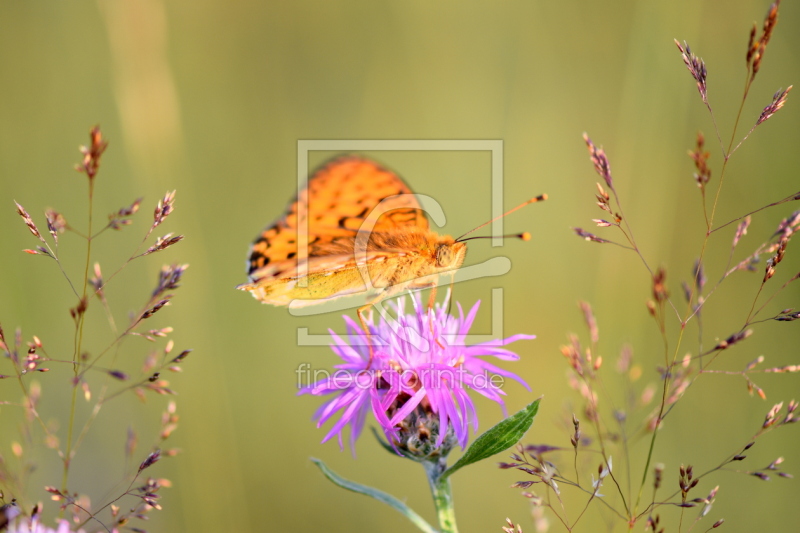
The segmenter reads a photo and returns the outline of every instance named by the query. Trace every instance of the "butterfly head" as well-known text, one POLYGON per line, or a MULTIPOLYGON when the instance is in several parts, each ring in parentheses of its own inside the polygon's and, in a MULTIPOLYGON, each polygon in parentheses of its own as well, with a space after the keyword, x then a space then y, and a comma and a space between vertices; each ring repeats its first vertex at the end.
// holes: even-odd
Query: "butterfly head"
POLYGON ((451 241, 438 244, 436 248, 436 267, 442 270, 454 270, 460 268, 465 259, 466 251, 466 244, 462 242, 455 242, 451 241))

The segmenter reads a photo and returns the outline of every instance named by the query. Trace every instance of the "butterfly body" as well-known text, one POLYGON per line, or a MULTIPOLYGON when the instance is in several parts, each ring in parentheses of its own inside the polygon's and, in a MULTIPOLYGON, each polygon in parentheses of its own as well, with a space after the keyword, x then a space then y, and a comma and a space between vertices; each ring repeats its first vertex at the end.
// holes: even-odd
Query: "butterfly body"
POLYGON ((264 303, 302 307, 357 293, 367 292, 377 300, 411 289, 436 287, 440 273, 457 270, 465 260, 466 244, 432 232, 416 198, 397 175, 366 159, 355 157, 345 157, 330 162, 314 174, 284 215, 262 233, 252 246, 248 263, 249 283, 239 286, 264 303), (301 226, 307 227, 307 237, 302 234, 301 226))

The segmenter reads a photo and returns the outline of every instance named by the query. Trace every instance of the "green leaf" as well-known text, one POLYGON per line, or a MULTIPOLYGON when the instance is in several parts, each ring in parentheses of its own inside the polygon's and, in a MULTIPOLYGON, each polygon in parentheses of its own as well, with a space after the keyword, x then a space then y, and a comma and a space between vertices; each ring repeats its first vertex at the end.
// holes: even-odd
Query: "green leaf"
POLYGON ((501 452, 509 448, 521 440, 530 427, 538 411, 540 398, 533 402, 518 412, 503 420, 477 438, 458 461, 441 475, 441 480, 445 479, 461 468, 484 459, 501 452))
POLYGON ((371 497, 392 507, 405 516, 422 531, 428 533, 438 533, 435 529, 404 503, 396 498, 380 490, 350 481, 341 477, 325 465, 323 461, 312 457, 311 460, 322 472, 328 479, 338 486, 351 491, 371 497))

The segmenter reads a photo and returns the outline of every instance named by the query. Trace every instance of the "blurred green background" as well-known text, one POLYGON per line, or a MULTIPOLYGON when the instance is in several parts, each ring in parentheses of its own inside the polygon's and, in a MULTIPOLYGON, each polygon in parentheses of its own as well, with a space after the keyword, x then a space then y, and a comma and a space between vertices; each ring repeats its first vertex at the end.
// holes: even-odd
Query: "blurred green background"
MULTIPOLYGON (((98 240, 96 258, 109 273, 129 255, 148 226, 151 209, 166 190, 177 189, 176 210, 161 229, 187 235, 179 246, 131 264, 107 291, 118 322, 146 299, 162 263, 185 262, 191 265, 172 305, 153 319, 175 328, 176 349, 195 348, 181 375, 171 375, 181 424, 168 443, 183 453, 154 467, 151 473, 173 481, 146 527, 153 531, 409 531, 411 526, 391 509, 327 483, 307 458, 320 457, 343 476, 395 494, 433 521, 432 506, 422 470, 382 451, 367 433, 357 445, 357 459, 332 443, 318 444, 326 432, 309 421, 320 400, 296 394, 295 370, 302 362, 326 369, 337 361, 326 347, 297 347, 295 327, 342 329, 339 313, 300 319, 232 289, 245 280, 245 256, 252 238, 281 212, 296 191, 297 139, 500 139, 504 142, 505 207, 546 191, 551 199, 506 218, 506 231, 531 231, 533 241, 493 249, 488 241, 470 243, 467 265, 505 254, 514 264, 509 275, 460 284, 455 297, 465 305, 484 300, 475 331, 489 331, 491 288, 504 287, 504 334, 535 333, 539 339, 515 345, 523 360, 506 366, 532 383, 532 395, 513 383, 507 388, 510 412, 544 394, 542 409, 526 441, 568 446, 569 417, 582 403, 567 384, 567 370, 558 348, 572 331, 586 336, 576 301, 591 301, 598 318, 606 384, 613 396, 621 383, 613 367, 622 344, 630 343, 644 372, 636 387, 659 380, 655 367, 663 361, 661 341, 644 305, 651 292, 648 275, 636 256, 617 247, 583 242, 570 233, 573 225, 616 239, 589 221, 604 215, 594 205, 595 175, 580 134, 585 131, 607 151, 626 215, 650 265, 666 267, 671 296, 683 306, 679 281, 688 278, 703 237, 702 210, 688 153, 699 129, 708 139, 715 188, 722 163, 712 124, 672 39, 685 39, 707 63, 709 95, 723 139, 729 140, 744 85, 744 58, 749 27, 762 21, 769 3, 754 0, 565 2, 236 2, 139 0, 135 2, 0 2, 0 255, 0 324, 42 337, 51 355, 70 356, 72 325, 67 311, 75 302, 53 262, 19 253, 37 244, 15 214, 12 199, 24 205, 43 228, 43 208, 56 207, 77 228, 85 228, 85 178, 71 170, 90 126, 99 123, 110 144, 96 185, 98 219, 143 195, 145 204, 134 226, 98 240)), ((704 472, 748 441, 773 403, 798 395, 796 376, 756 375, 769 400, 748 396, 742 376, 703 375, 666 421, 654 457, 666 466, 666 486, 673 490, 681 462, 704 472)), ((729 220, 798 191, 800 116, 792 94, 785 109, 759 128, 730 161, 716 220, 729 220)), ((442 232, 458 235, 489 219, 489 152, 377 152, 368 154, 401 174, 415 191, 437 198, 448 217, 442 232)), ((102 501, 125 472, 123 451, 128 424, 139 430, 141 458, 156 435, 166 399, 152 396, 144 406, 130 396, 104 410, 76 459, 72 489, 102 501)), ((697 497, 723 486, 702 531, 723 516, 726 531, 787 531, 798 527, 798 482, 723 472, 701 482, 697 497)), ((523 476, 494 467, 504 454, 453 477, 461 531, 499 531, 506 515, 533 532, 527 501, 508 486, 523 476)), ((778 88, 800 81, 800 9, 787 1, 741 119, 738 136, 743 135, 778 88)), ((759 274, 736 274, 713 295, 704 311, 704 346, 740 329, 761 279, 759 274)), ((794 323, 757 324, 755 336, 722 356, 714 368, 738 371, 762 353, 768 367, 797 363, 799 337, 794 323)), ((784 455, 786 471, 799 472, 798 428, 788 427, 760 439, 740 469, 757 469, 784 455)), ((67 367, 36 377, 44 385, 42 415, 66 421, 67 367)), ((788 204, 758 214, 735 256, 756 248, 795 207, 788 204)), ((712 237, 706 272, 713 284, 728 258, 732 227, 712 237)), ((52 452, 45 452, 28 492, 32 501, 48 499, 41 486, 60 482, 52 452)), ((60 242, 66 268, 74 280, 83 273, 82 241, 68 234, 60 242)), ((90 351, 100 349, 111 338, 98 307, 90 311, 90 351)), ((5 407, 0 450, 6 458, 17 429, 13 409, 5 407)), ((792 245, 766 295, 799 270, 792 245)), ((796 286, 778 295, 764 313, 798 305, 796 286)), ((482 430, 501 419, 497 406, 478 400, 482 430)), ((148 346, 129 341, 124 366, 136 370, 148 346)), ((607 514, 589 514, 578 531, 606 530, 607 514)), ((696 323, 689 326, 682 352, 696 353, 696 323)), ((19 400, 15 383, 0 381, 4 399, 19 400)), ((646 449, 641 438, 632 451, 634 465, 641 465, 646 449)), ((662 509, 661 516, 676 531, 677 510, 662 509)), ((568 496, 572 519, 584 502, 568 496)), ((311 167, 331 154, 313 153, 311 167)), ((614 464, 623 467, 622 451, 614 451, 614 464)))

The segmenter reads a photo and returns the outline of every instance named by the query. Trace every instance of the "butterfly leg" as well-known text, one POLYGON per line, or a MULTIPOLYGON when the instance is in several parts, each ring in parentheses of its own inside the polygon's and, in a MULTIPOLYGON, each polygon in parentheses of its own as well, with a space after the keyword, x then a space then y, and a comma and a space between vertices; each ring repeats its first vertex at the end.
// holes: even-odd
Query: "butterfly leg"
POLYGON ((369 359, 367 369, 370 369, 374 356, 373 336, 367 324, 365 313, 376 305, 389 295, 384 292, 357 310, 357 314, 362 328, 367 339, 369 354, 369 359))
POLYGON ((438 286, 434 284, 431 288, 431 290, 428 302, 428 309, 433 309, 435 304, 435 300, 438 286))
POLYGON ((367 304, 357 309, 357 313, 362 329, 366 336, 369 353, 369 358, 368 363, 366 368, 369 369, 371 366, 372 361, 374 357, 374 350, 372 342, 372 335, 367 325, 365 315, 366 311, 370 309, 373 305, 373 303, 367 303, 367 304))
MULTIPOLYGON (((428 302, 428 309, 433 310, 434 308, 436 295, 438 286, 435 284, 431 287, 431 291, 428 302)), ((429 313, 429 324, 431 337, 434 338, 435 333, 434 330, 434 320, 433 313, 429 313)), ((445 347, 439 338, 435 336, 436 343, 444 350, 445 347)))
POLYGON ((366 368, 369 369, 374 358, 374 348, 373 335, 368 326, 365 313, 372 308, 376 307, 381 301, 388 297, 390 297, 403 289, 399 286, 395 286, 377 295, 374 299, 363 306, 357 309, 357 314, 359 318, 360 324, 364 332, 367 339, 369 352, 369 360, 366 368))

